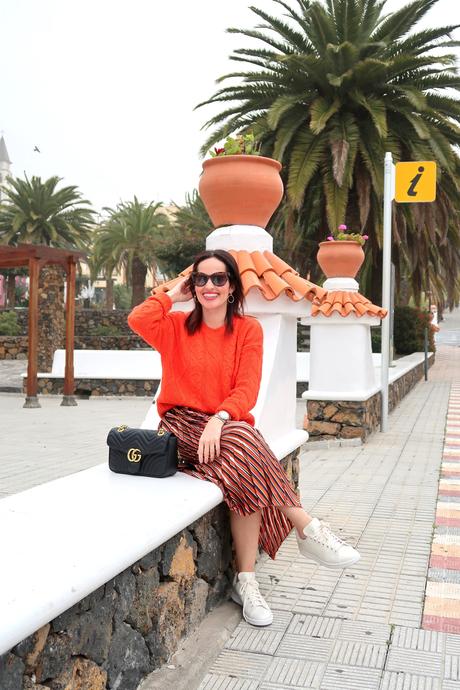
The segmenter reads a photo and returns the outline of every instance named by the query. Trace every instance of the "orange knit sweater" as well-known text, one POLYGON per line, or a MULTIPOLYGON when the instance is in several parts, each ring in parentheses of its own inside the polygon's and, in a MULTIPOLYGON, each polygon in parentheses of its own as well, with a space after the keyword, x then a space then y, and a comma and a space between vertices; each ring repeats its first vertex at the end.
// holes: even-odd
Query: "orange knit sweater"
POLYGON ((250 412, 257 400, 261 378, 263 343, 263 332, 260 323, 253 317, 235 317, 233 334, 225 334, 225 325, 214 330, 203 323, 200 329, 192 335, 188 334, 184 324, 187 313, 179 311, 171 312, 172 303, 167 293, 160 293, 149 298, 133 309, 128 318, 129 326, 161 354, 162 366, 161 392, 156 404, 161 417, 169 409, 176 406, 185 406, 212 414, 220 410, 226 410, 234 420, 242 420, 254 425, 254 418, 250 412))

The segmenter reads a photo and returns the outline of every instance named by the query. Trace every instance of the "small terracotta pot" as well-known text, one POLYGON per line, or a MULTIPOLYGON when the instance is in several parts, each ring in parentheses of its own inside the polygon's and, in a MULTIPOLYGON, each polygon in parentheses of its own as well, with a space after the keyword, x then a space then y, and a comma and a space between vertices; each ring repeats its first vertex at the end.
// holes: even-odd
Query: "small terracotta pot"
POLYGON ((327 278, 344 277, 355 278, 365 258, 364 252, 360 243, 355 241, 343 240, 336 240, 334 241, 327 241, 319 243, 319 250, 317 256, 317 261, 320 267, 327 278))
POLYGON ((199 184, 199 193, 215 227, 226 225, 253 225, 265 228, 283 196, 283 184, 280 177, 281 164, 276 160, 260 156, 243 154, 212 158, 203 162, 203 171, 199 184))

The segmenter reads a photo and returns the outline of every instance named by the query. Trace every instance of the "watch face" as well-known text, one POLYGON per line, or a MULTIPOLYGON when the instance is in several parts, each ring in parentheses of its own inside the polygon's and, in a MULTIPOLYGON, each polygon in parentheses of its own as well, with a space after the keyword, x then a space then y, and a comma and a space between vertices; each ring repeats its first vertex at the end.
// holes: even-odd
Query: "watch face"
POLYGON ((219 417, 224 420, 227 421, 230 419, 230 415, 228 412, 224 411, 220 411, 218 414, 219 417))

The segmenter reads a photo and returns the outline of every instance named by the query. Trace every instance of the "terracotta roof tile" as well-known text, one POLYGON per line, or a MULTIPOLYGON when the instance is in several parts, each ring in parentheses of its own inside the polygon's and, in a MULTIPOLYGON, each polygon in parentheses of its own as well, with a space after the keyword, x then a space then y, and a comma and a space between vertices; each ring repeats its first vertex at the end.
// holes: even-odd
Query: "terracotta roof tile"
POLYGON ((387 315, 387 310, 377 306, 364 296, 357 292, 338 291, 328 292, 319 304, 314 302, 312 306, 312 317, 322 313, 325 316, 329 316, 335 312, 342 316, 347 316, 352 312, 359 316, 375 316, 379 318, 383 318, 387 315))
MULTIPOLYGON (((382 318, 386 315, 386 311, 374 305, 366 298, 358 293, 341 291, 329 292, 299 275, 296 271, 280 258, 268 251, 261 252, 257 251, 249 252, 245 250, 230 250, 238 265, 245 295, 253 288, 257 288, 265 299, 271 301, 284 294, 294 301, 306 299, 312 302, 312 317, 321 314, 328 316, 334 313, 338 313, 344 317, 353 312, 358 316, 369 315, 382 318)), ((188 266, 175 278, 156 287, 152 292, 165 292, 174 287, 180 279, 190 274, 193 266, 188 266)))

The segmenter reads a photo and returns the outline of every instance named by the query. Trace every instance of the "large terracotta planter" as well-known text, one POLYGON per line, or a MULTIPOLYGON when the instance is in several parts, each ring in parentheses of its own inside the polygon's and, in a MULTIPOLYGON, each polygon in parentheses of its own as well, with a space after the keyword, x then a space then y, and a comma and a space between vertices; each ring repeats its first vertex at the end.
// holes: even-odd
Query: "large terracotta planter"
POLYGON ((266 157, 251 155, 234 155, 212 158, 203 162, 203 171, 199 184, 199 193, 215 227, 217 228, 226 225, 253 225, 265 228, 283 196, 283 186, 280 176, 281 164, 277 161, 266 157))
POLYGON ((365 258, 364 252, 360 243, 355 241, 343 240, 345 241, 326 241, 320 243, 317 258, 318 264, 327 278, 344 277, 355 278, 365 258))

